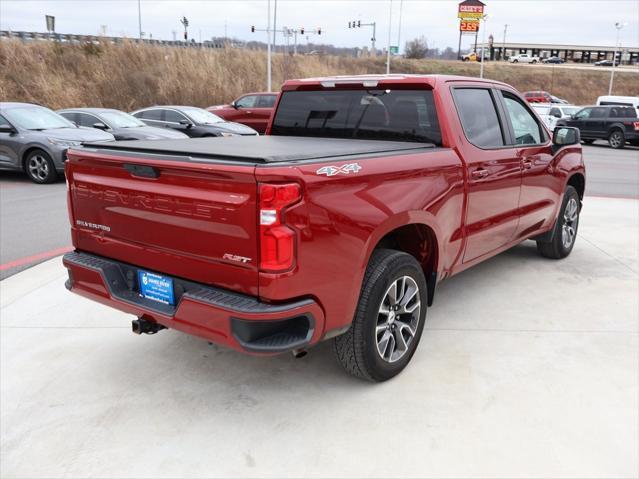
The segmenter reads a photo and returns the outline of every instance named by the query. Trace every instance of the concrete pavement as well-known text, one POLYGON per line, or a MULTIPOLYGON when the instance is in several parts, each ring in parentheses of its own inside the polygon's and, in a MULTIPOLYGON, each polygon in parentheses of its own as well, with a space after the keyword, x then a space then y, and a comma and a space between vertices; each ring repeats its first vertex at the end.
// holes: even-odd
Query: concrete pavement
POLYGON ((429 311, 422 341, 410 366, 398 378, 375 386, 347 376, 334 361, 328 343, 313 349, 306 358, 295 360, 289 355, 266 359, 246 356, 170 330, 139 338, 129 332, 131 317, 68 293, 62 286, 66 275, 57 258, 0 282, 1 477, 332 477, 638 477, 639 377, 639 202, 635 200, 586 198, 576 249, 569 258, 558 262, 539 257, 530 241, 441 284, 435 304, 429 311))

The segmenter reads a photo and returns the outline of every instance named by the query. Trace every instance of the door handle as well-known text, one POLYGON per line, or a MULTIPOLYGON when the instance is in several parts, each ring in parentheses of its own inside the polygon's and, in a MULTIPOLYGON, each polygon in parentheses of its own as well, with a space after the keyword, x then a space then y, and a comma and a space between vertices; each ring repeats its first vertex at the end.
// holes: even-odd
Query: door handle
POLYGON ((533 165, 533 159, 529 158, 526 158, 522 160, 522 165, 524 169, 531 169, 533 165))
POLYGON ((479 179, 487 177, 489 173, 488 170, 484 169, 479 169, 475 170, 471 173, 471 177, 474 179, 479 179))

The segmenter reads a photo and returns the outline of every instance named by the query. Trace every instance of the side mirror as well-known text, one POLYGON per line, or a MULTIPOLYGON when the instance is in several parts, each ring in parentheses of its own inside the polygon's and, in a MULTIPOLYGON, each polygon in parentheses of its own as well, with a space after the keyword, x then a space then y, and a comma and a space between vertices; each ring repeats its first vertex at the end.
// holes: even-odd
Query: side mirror
POLYGON ((192 128, 193 126, 193 125, 190 121, 185 119, 186 120, 180 120, 179 124, 185 126, 187 128, 192 128))
POLYGON ((10 125, 8 124, 3 124, 1 125, 0 126, 0 133, 15 133, 16 130, 10 125))
POLYGON ((579 129, 574 127, 559 126, 554 129, 552 142, 554 147, 555 151, 565 146, 574 145, 580 143, 580 133, 579 129))
POLYGON ((109 127, 105 124, 101 122, 97 122, 92 125, 92 127, 98 129, 103 130, 107 130, 108 128, 109 127))
POLYGON ((240 107, 237 104, 235 100, 231 102, 230 106, 235 109, 237 109, 240 107))

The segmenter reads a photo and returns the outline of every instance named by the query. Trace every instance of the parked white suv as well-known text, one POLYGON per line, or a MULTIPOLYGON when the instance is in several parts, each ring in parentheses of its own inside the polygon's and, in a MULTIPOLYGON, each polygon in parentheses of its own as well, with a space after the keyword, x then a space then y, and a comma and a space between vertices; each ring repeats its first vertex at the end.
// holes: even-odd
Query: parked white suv
POLYGON ((542 120, 552 132, 556 126, 559 119, 563 119, 572 118, 570 117, 582 108, 580 107, 572 105, 541 103, 530 104, 537 113, 542 120))
POLYGON ((509 58, 509 62, 514 63, 530 63, 534 64, 539 62, 540 60, 538 56, 533 56, 526 54, 522 54, 514 56, 513 56, 509 58))

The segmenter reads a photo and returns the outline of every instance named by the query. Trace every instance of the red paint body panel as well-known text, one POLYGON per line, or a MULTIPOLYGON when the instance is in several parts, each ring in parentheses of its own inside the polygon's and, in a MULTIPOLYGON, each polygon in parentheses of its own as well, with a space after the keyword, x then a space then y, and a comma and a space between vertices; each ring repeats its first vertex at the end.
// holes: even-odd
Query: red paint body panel
MULTIPOLYGON (((207 110, 229 121, 240 123, 255 129, 260 134, 266 133, 265 132, 271 116, 275 109, 272 107, 261 107, 257 106, 253 107, 239 108, 235 108, 229 104, 227 105, 218 105, 209 107, 207 110)), ((254 96, 258 97, 267 95, 271 96, 274 93, 251 93, 244 95, 236 100, 237 101, 246 96, 254 96)))
MULTIPOLYGON (((71 150, 66 168, 68 180, 73 243, 77 249, 170 275, 258 297, 263 303, 282 304, 303 298, 313 299, 313 313, 318 319, 310 346, 328 333, 348 327, 354 314, 365 269, 372 251, 386 234, 407 225, 418 225, 432 231, 435 275, 440 281, 529 238, 549 231, 554 225, 569 177, 585 174, 580 145, 565 147, 554 154, 551 141, 531 147, 515 146, 489 150, 479 149, 467 141, 454 105, 451 88, 461 85, 479 85, 502 89, 520 96, 511 86, 491 81, 456 77, 393 76, 377 78, 379 88, 432 88, 442 135, 443 148, 358 159, 361 170, 356 174, 325 176, 316 173, 325 164, 341 166, 354 160, 327 163, 323 160, 267 165, 192 163, 152 160, 71 150), (302 200, 285 210, 285 223, 297 233, 295 261, 291 270, 277 274, 257 270, 259 252, 257 183, 296 182, 302 186, 302 200), (134 178, 121 166, 125 163, 151 165, 162 173, 157 179, 134 178), (222 257, 229 252, 252 259, 244 265, 222 257), (77 221, 110 226, 110 232, 80 225, 77 221), (489 171, 485 178, 473 178, 473 172, 480 167, 489 171)), ((228 311, 208 311, 204 305, 181 303, 174 317, 161 317, 111 298, 94 273, 67 264, 72 271, 74 291, 139 316, 149 316, 162 324, 237 348, 237 343, 229 336, 228 311)), ((299 89, 359 88, 363 78, 337 79, 290 80, 283 87, 283 91, 299 89)))

